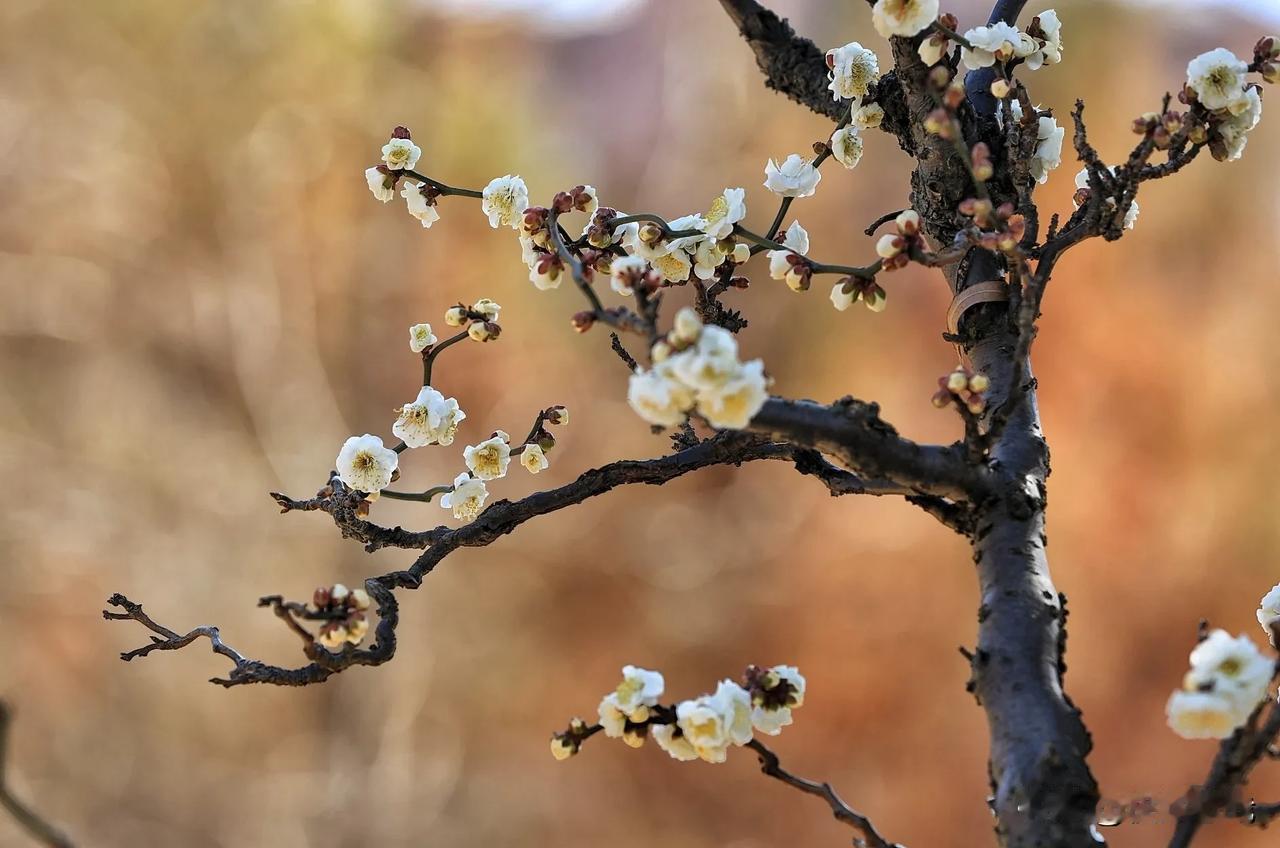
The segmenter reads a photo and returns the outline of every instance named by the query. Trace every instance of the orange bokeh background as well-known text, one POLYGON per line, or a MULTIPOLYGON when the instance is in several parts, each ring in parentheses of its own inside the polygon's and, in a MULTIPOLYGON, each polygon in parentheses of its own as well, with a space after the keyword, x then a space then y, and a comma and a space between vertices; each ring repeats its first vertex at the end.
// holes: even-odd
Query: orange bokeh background
MULTIPOLYGON (((764 160, 807 148, 830 124, 763 88, 750 54, 714 3, 652 2, 610 28, 561 32, 513 15, 474 17, 413 3, 14 2, 0 6, 0 474, 11 483, 0 536, 7 577, 0 599, 0 692, 18 711, 10 764, 15 788, 89 846, 733 846, 848 843, 849 834, 814 801, 760 776, 747 751, 716 767, 598 740, 568 764, 550 759, 546 738, 575 714, 589 716, 625 662, 664 670, 672 697, 692 697, 751 663, 796 663, 810 680, 807 703, 774 746, 794 772, 831 781, 892 838, 915 847, 988 845, 985 717, 963 690, 978 601, 965 542, 895 499, 837 498, 783 465, 708 470, 657 489, 621 491, 529 524, 487 549, 457 551, 403 604, 398 657, 307 689, 217 688, 204 681, 227 667, 202 646, 122 665, 117 653, 145 643, 141 627, 100 619, 105 597, 123 591, 176 630, 214 622, 238 650, 276 662, 301 663, 297 642, 255 599, 402 568, 412 552, 365 553, 318 514, 278 515, 266 491, 315 492, 347 434, 389 432, 393 409, 416 394, 419 363, 406 347, 407 324, 439 321, 450 303, 490 296, 504 305, 499 343, 463 345, 440 359, 437 384, 469 413, 454 449, 416 450, 403 462, 406 485, 445 482, 461 468, 460 448, 498 428, 523 432, 536 408, 564 402, 574 417, 541 477, 516 473, 491 488, 512 499, 614 458, 656 456, 669 448, 625 407, 625 375, 603 332, 572 333, 576 292, 533 290, 510 231, 493 232, 471 200, 447 198, 431 231, 369 196, 362 176, 394 124, 408 124, 425 153, 419 169, 459 186, 519 172, 539 203, 579 181, 597 185, 606 204, 674 216, 703 208, 724 186, 747 186, 750 220, 763 226, 775 207, 760 184, 764 160)), ((1178 739, 1164 724, 1163 703, 1182 675, 1199 618, 1256 637, 1255 602, 1277 580, 1280 357, 1276 350, 1278 122, 1267 113, 1240 163, 1197 162, 1176 178, 1143 188, 1138 227, 1117 244, 1089 243, 1066 258, 1049 292, 1036 359, 1046 431, 1053 449, 1049 547, 1055 580, 1071 601, 1068 687, 1095 734, 1092 764, 1107 797, 1172 800, 1204 774, 1215 746, 1178 739)), ((822 286, 797 297, 754 262, 752 289, 725 298, 748 314, 744 353, 765 358, 781 394, 829 400, 845 393, 882 402, 886 418, 917 440, 953 441, 960 423, 929 405, 934 379, 955 363, 940 334, 948 296, 938 275, 916 267, 890 276, 888 311, 835 313, 822 286)), ((1062 3, 1067 61, 1027 76, 1034 96, 1066 119, 1075 96, 1087 99, 1092 141, 1113 162, 1130 147, 1129 122, 1179 83, 1188 58, 1222 44, 1246 56, 1264 25, 1232 13, 1164 14, 1106 2, 1062 3)), ((817 195, 793 206, 823 260, 865 262, 873 249, 861 228, 906 200, 909 162, 888 136, 872 133, 857 171, 828 167, 817 195)), ((780 3, 824 48, 859 39, 889 60, 862 3, 780 3)), ((379 523, 430 528, 449 517, 435 505, 382 503, 373 510, 379 523)), ((1107 831, 1115 846, 1165 845, 1171 823, 1162 817, 1107 831)), ((1202 843, 1225 848, 1272 845, 1275 834, 1217 822, 1202 843)), ((1037 194, 1044 212, 1071 209, 1073 155, 1037 194)), ((1251 787, 1263 800, 1280 800, 1280 766, 1264 763, 1251 787)), ((26 844, 12 823, 0 816, 0 845, 26 844)), ((977 5, 957 5, 964 26, 978 21, 977 5)))

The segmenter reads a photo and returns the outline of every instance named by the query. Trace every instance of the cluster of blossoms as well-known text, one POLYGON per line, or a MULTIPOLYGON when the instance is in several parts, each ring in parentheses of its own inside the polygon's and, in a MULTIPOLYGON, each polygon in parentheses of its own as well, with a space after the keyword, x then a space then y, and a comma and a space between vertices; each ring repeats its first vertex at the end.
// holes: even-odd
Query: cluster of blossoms
MULTIPOLYGON (((366 170, 365 175, 368 186, 375 198, 384 203, 394 199, 397 183, 413 170, 423 151, 411 140, 409 129, 397 126, 392 133, 392 137, 382 149, 382 163, 366 170)), ((405 184, 400 193, 405 200, 408 212, 427 229, 440 218, 436 206, 440 191, 436 186, 426 182, 414 182, 412 178, 405 178, 405 184)))
POLYGON ((654 344, 651 351, 652 369, 637 369, 630 378, 628 400, 633 409, 645 420, 654 425, 670 427, 683 423, 690 412, 695 411, 716 428, 744 428, 767 400, 768 381, 761 359, 740 362, 736 340, 730 332, 718 326, 704 326, 692 307, 684 307, 676 314, 672 331, 654 344))
POLYGON ((369 628, 366 613, 372 603, 365 589, 350 590, 344 585, 339 583, 328 587, 319 587, 314 591, 311 608, 308 612, 309 617, 326 620, 318 632, 317 641, 329 650, 339 650, 346 644, 357 645, 362 641, 369 628))
MULTIPOLYGON (((436 444, 447 447, 453 443, 460 423, 468 417, 454 397, 447 398, 430 384, 422 386, 415 400, 395 410, 398 415, 391 428, 402 444, 389 449, 378 435, 368 434, 347 438, 335 461, 338 477, 346 486, 364 495, 357 512, 363 516, 386 488, 399 477, 398 461, 401 451, 436 444)), ((498 429, 487 440, 465 447, 462 454, 468 470, 459 474, 450 485, 437 487, 430 494, 441 493, 440 505, 460 520, 472 521, 478 516, 489 496, 485 482, 505 477, 512 456, 516 456, 525 469, 534 475, 549 467, 547 454, 556 443, 545 424, 567 425, 569 414, 564 406, 554 406, 542 411, 526 441, 513 446, 508 434, 498 429)), ((428 372, 433 356, 449 344, 467 338, 482 342, 498 338, 502 328, 496 323, 502 306, 486 297, 468 306, 460 303, 446 310, 445 323, 464 331, 440 346, 430 324, 422 323, 409 327, 409 349, 422 356, 428 372)), ((405 495, 388 492, 388 496, 405 495)))
POLYGON ((984 374, 978 373, 962 364, 949 374, 938 379, 938 390, 931 399, 934 406, 938 408, 945 408, 953 403, 962 406, 975 415, 980 414, 986 406, 985 393, 990 388, 990 381, 984 374))
MULTIPOLYGON (((1190 654, 1190 669, 1184 679, 1182 687, 1171 695, 1166 708, 1167 718, 1172 729, 1182 737, 1190 739, 1208 738, 1223 739, 1245 724, 1259 705, 1269 698, 1272 683, 1280 669, 1280 663, 1264 655, 1250 638, 1244 635, 1234 638, 1220 628, 1208 634, 1190 654)), ((1256 616, 1275 646, 1280 625, 1280 586, 1276 586, 1262 600, 1256 616)))
POLYGON ((1061 23, 1055 10, 1046 10, 1034 18, 1025 32, 1003 22, 973 28, 963 34, 968 45, 962 46, 962 62, 970 69, 989 67, 997 63, 1005 65, 1018 61, 1031 70, 1062 61, 1061 23))
MULTIPOLYGON (((1037 105, 1035 112, 1036 128, 1036 145, 1029 164, 1031 174, 1040 185, 1047 182, 1049 174, 1061 164, 1062 159, 1061 154, 1066 132, 1051 114, 1043 113, 1037 105)), ((1012 118, 1019 123, 1024 123, 1024 115, 1022 106, 1019 100, 1013 98, 1009 103, 1012 118)), ((1003 124, 1003 110, 997 110, 997 122, 1003 124)))
POLYGON ((919 214, 912 210, 905 210, 896 217, 895 224, 897 232, 884 235, 877 241, 876 252, 881 259, 883 271, 891 271, 904 267, 909 263, 912 252, 924 249, 925 245, 921 231, 919 214))
POLYGON ((856 42, 826 52, 826 62, 829 69, 829 88, 836 100, 849 100, 851 112, 849 123, 838 128, 830 138, 830 149, 833 157, 848 169, 855 168, 862 158, 863 146, 862 131, 880 126, 884 116, 883 108, 879 104, 862 102, 879 78, 879 64, 875 53, 856 42))
POLYGON ((556 759, 564 760, 579 752, 583 741, 594 733, 602 730, 606 737, 621 739, 631 747, 641 747, 649 734, 672 758, 683 761, 725 762, 729 747, 746 745, 757 731, 773 736, 792 723, 792 710, 804 704, 806 681, 795 667, 782 665, 767 669, 749 666, 741 684, 727 679, 720 682, 714 692, 667 707, 659 703, 666 687, 662 674, 628 665, 622 669, 623 680, 615 690, 604 696, 598 707, 599 723, 592 728, 576 717, 565 731, 552 735, 551 750, 556 759))
MULTIPOLYGON (((1076 174, 1075 181, 1076 191, 1073 197, 1073 207, 1078 209, 1087 202, 1092 190, 1090 186, 1088 169, 1084 168, 1076 174)), ((1124 230, 1133 229, 1139 214, 1140 208, 1137 202, 1133 200, 1126 211, 1123 223, 1124 230)), ((1117 205, 1116 199, 1108 196, 1107 201, 1108 206, 1114 210, 1117 205)), ((1109 170, 1114 177, 1117 169, 1113 166, 1109 170)))
MULTIPOLYGON (((1204 115, 1196 115, 1197 109, 1183 118, 1192 142, 1208 142, 1211 154, 1219 161, 1233 161, 1240 158, 1247 143, 1247 134, 1261 121, 1262 101, 1258 87, 1245 79, 1250 66, 1225 48, 1218 48, 1195 57, 1188 65, 1186 83, 1179 97, 1180 101, 1203 108, 1204 115)), ((1263 79, 1271 83, 1277 79, 1276 60, 1280 58, 1280 49, 1274 37, 1262 39, 1255 48, 1255 66, 1263 71, 1263 79)), ((1166 116, 1158 116, 1160 125, 1166 116)))
POLYGON ((460 302, 445 312, 445 323, 450 326, 464 328, 471 340, 482 342, 498 339, 502 328, 498 323, 498 317, 502 306, 487 298, 483 298, 468 306, 460 302))

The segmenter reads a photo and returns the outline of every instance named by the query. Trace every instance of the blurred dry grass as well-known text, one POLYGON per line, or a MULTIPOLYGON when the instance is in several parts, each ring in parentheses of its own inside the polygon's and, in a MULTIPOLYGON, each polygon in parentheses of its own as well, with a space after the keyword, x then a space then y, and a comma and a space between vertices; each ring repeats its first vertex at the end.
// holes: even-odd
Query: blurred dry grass
MULTIPOLYGON (((658 3, 615 32, 555 41, 502 18, 473 24, 406 4, 9 0, 0 11, 0 473, 14 484, 0 526, 6 588, 0 599, 0 692, 20 710, 13 754, 21 790, 90 845, 473 846, 842 844, 847 837, 815 804, 761 778, 746 754, 716 768, 601 743, 568 765, 547 756, 546 735, 573 714, 588 714, 625 661, 663 669, 675 696, 693 695, 751 662, 796 662, 810 678, 811 697, 778 749, 796 772, 829 779, 895 838, 913 845, 986 845, 984 717, 962 690, 966 670, 954 647, 972 641, 975 601, 965 545, 901 503, 832 498, 782 467, 710 471, 656 490, 622 492, 534 523, 488 550, 458 552, 406 604, 397 661, 305 690, 218 690, 203 681, 225 665, 201 649, 121 665, 115 653, 143 642, 140 629, 100 621, 102 599, 123 590, 172 627, 218 622, 232 645, 272 660, 298 660, 295 642, 253 599, 398 567, 408 553, 363 554, 320 516, 277 516, 265 491, 313 492, 346 434, 388 431, 392 408, 413 397, 418 365, 404 348, 407 323, 438 318, 455 299, 492 296, 505 305, 502 342, 452 351, 437 373, 470 414, 463 434, 523 428, 536 407, 566 402, 575 418, 540 485, 617 456, 666 450, 623 406, 623 379, 601 333, 570 333, 571 291, 538 294, 526 282, 513 238, 492 232, 467 201, 445 200, 442 221, 425 233, 399 207, 373 204, 360 176, 394 123, 413 127, 428 171, 463 186, 521 172, 538 196, 587 180, 614 206, 683 214, 728 185, 746 185, 757 217, 769 202, 757 185, 765 158, 803 149, 825 124, 762 88, 748 54, 711 4, 658 3)), ((1280 132, 1272 114, 1239 164, 1198 163, 1179 178, 1144 190, 1139 228, 1117 245, 1089 245, 1068 259, 1053 287, 1036 360, 1055 465, 1051 527, 1054 576, 1071 598, 1070 688, 1096 735, 1095 769, 1108 796, 1173 798, 1203 773, 1212 746, 1179 741, 1163 725, 1163 701, 1180 676, 1198 617, 1251 634, 1254 602, 1276 579, 1279 385, 1275 154, 1280 132)), ((930 384, 954 359, 938 335, 947 298, 937 280, 916 270, 894 277, 886 314, 834 313, 820 290, 798 298, 756 270, 744 348, 767 359, 783 394, 826 398, 849 392, 881 400, 888 418, 919 439, 952 440, 957 422, 929 407, 930 384)), ((1246 20, 1151 19, 1108 5, 1081 2, 1066 10, 1068 64, 1033 75, 1034 93, 1064 115, 1076 94, 1087 97, 1095 141, 1111 157, 1128 148, 1127 123, 1179 80, 1185 58, 1222 43, 1244 53, 1259 34, 1246 20), (1135 55, 1131 31, 1166 26, 1135 55)), ((818 196, 795 207, 822 257, 868 255, 862 226, 906 197, 906 161, 887 138, 874 137, 858 172, 828 171, 818 196)), ((870 32, 864 11, 824 14, 792 1, 800 28, 836 45, 870 32)), ((416 451, 405 471, 425 486, 454 474, 457 455, 416 451)), ((441 521, 438 507, 379 503, 379 519, 421 526, 441 521)), ((1168 825, 1156 820, 1112 832, 1117 846, 1163 845, 1168 825)), ((1273 844, 1267 835, 1219 824, 1207 840, 1231 848, 1273 844)), ((1041 192, 1044 209, 1070 208, 1072 161, 1041 192)), ((1260 796, 1280 796, 1274 765, 1254 783, 1260 796)), ((519 474, 501 484, 501 497, 534 489, 519 474)), ((0 820, 0 844, 23 844, 9 822, 0 820)))

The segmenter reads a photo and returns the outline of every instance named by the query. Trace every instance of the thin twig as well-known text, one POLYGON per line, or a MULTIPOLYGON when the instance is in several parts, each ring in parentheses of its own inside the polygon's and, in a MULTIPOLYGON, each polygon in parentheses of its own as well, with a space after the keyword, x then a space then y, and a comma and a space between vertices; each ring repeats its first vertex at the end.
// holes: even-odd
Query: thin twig
POLYGON ((805 793, 821 798, 827 803, 836 819, 859 831, 867 848, 905 848, 898 843, 890 842, 878 832, 869 819, 842 800, 829 783, 821 783, 799 777, 781 767, 778 756, 755 738, 745 745, 757 753, 763 773, 805 793))

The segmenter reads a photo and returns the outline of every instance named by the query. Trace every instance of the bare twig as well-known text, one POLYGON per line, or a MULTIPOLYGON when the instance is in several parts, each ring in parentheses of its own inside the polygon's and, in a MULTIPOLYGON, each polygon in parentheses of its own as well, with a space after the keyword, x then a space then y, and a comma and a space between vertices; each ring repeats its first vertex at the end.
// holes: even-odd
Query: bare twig
POLYGON ((760 760, 762 773, 801 791, 823 799, 828 805, 836 819, 859 831, 862 837, 861 842, 868 848, 904 848, 898 843, 890 842, 879 833, 867 817, 855 810, 842 800, 829 783, 821 783, 799 777, 781 767, 778 756, 755 738, 745 745, 756 752, 760 760))

